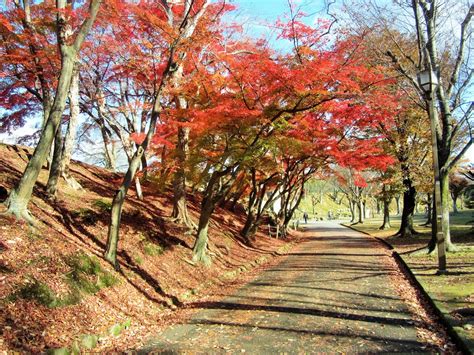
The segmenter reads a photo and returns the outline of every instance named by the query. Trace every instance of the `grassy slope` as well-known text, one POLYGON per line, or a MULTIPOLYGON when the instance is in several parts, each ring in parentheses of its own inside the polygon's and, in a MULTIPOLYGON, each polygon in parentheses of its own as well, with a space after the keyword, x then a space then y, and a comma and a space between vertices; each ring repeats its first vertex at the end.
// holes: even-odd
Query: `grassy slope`
MULTIPOLYGON (((229 287, 229 282, 248 270, 271 259, 277 251, 288 247, 288 242, 269 238, 260 233, 253 249, 243 245, 237 237, 243 222, 242 213, 234 214, 222 209, 217 209, 210 228, 210 249, 213 260, 213 267, 194 266, 189 261, 194 238, 184 228, 169 221, 171 193, 157 191, 153 185, 144 186, 145 201, 136 200, 134 191, 130 192, 123 213, 119 258, 123 270, 119 274, 101 259, 105 244, 111 197, 121 180, 121 176, 93 166, 77 163, 72 166, 72 174, 84 187, 84 191, 73 191, 61 182, 58 198, 54 203, 46 200, 43 190, 47 177, 46 169, 42 170, 30 208, 39 221, 39 228, 33 232, 25 224, 0 215, 0 307, 4 308, 0 314, 0 350, 18 350, 28 352, 37 352, 46 349, 74 346, 93 346, 99 336, 95 351, 123 350, 140 345, 145 337, 157 332, 162 325, 176 317, 176 305, 207 297, 229 287)), ((22 147, 0 145, 0 185, 9 190, 20 177, 28 158, 29 151, 22 147)), ((190 211, 195 220, 198 216, 199 196, 191 197, 190 211)), ((5 211, 1 204, 0 212, 5 211)))
POLYGON ((323 195, 321 204, 318 202, 314 207, 314 214, 313 211, 313 207, 311 199, 311 195, 308 194, 305 198, 303 198, 300 205, 299 210, 295 217, 302 219, 303 211, 305 211, 309 214, 309 219, 327 220, 329 211, 332 216, 340 218, 350 218, 350 211, 345 203, 339 204, 337 203, 326 194, 323 195))
POLYGON ((381 217, 367 220, 361 225, 354 225, 355 228, 386 240, 395 247, 412 270, 425 289, 454 326, 457 332, 465 339, 472 351, 474 347, 474 317, 472 313, 474 308, 474 231, 472 227, 472 220, 474 220, 474 210, 466 210, 456 214, 452 214, 450 220, 451 233, 453 242, 462 248, 461 252, 447 254, 449 275, 435 276, 437 269, 437 260, 436 255, 409 255, 404 253, 425 246, 430 237, 431 231, 429 227, 420 226, 425 222, 425 217, 419 215, 415 217, 416 230, 422 233, 414 239, 405 239, 393 237, 400 224, 400 217, 392 218, 392 228, 382 231, 378 229, 382 223, 381 217), (465 308, 471 308, 471 316, 462 313, 465 308))

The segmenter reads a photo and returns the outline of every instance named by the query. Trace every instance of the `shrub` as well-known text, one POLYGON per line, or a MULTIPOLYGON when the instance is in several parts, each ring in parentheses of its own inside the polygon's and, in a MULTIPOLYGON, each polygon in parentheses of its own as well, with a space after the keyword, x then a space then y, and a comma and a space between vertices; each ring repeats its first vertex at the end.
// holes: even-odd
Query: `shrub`
POLYGON ((101 211, 106 212, 110 212, 112 209, 112 202, 105 201, 101 199, 98 199, 93 202, 93 204, 94 206, 99 208, 101 211))
POLYGON ((98 220, 99 218, 98 214, 94 211, 88 208, 81 208, 77 210, 76 210, 71 213, 73 217, 80 219, 82 223, 86 224, 87 225, 91 225, 95 224, 98 220))
POLYGON ((157 256, 163 254, 164 250, 162 246, 156 244, 151 242, 145 242, 143 246, 144 253, 149 256, 157 256))
POLYGON ((68 282, 72 288, 89 294, 93 294, 106 287, 112 286, 118 282, 118 279, 112 274, 102 269, 98 259, 81 252, 66 258, 66 264, 71 267, 71 271, 66 275, 68 282))
POLYGON ((18 298, 37 301, 39 303, 48 307, 52 308, 57 304, 57 299, 51 289, 46 284, 39 281, 33 277, 29 277, 26 283, 22 286, 12 295, 11 300, 14 300, 18 298))

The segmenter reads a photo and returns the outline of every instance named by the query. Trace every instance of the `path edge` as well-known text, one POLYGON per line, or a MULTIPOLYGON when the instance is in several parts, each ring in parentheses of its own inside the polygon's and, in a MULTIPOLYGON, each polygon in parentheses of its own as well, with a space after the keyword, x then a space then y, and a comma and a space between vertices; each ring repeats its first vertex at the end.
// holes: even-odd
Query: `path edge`
POLYGON ((389 242, 379 237, 374 236, 366 232, 357 229, 347 224, 341 223, 339 224, 352 230, 368 236, 376 240, 390 250, 392 256, 395 260, 404 274, 408 276, 409 281, 413 286, 419 290, 423 299, 429 306, 445 328, 447 332, 460 351, 464 354, 469 355, 473 354, 466 343, 455 330, 451 323, 439 308, 425 289, 416 277, 405 261, 389 242))

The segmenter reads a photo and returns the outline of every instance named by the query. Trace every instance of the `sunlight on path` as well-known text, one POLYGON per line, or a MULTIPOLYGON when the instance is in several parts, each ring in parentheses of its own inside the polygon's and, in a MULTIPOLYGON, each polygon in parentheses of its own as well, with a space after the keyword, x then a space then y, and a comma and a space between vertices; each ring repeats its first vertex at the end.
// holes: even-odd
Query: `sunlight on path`
POLYGON ((407 307, 397 294, 389 276, 396 271, 390 268, 383 248, 373 240, 359 233, 330 222, 313 224, 306 241, 293 250, 283 262, 259 275, 254 281, 241 288, 233 295, 219 302, 197 303, 192 306, 198 311, 188 323, 168 328, 148 345, 142 352, 195 353, 248 352, 253 353, 364 352, 423 352, 423 345, 417 341, 416 330, 407 307))

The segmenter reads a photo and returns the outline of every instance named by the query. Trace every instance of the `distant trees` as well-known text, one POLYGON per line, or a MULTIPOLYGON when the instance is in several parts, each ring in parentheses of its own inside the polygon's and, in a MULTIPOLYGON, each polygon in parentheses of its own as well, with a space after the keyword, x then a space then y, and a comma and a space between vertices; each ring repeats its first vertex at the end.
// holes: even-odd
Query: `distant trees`
POLYGON ((457 201, 462 194, 470 184, 469 180, 464 176, 458 173, 455 173, 450 175, 449 179, 449 187, 451 196, 453 203, 453 211, 454 213, 458 213, 457 201))

